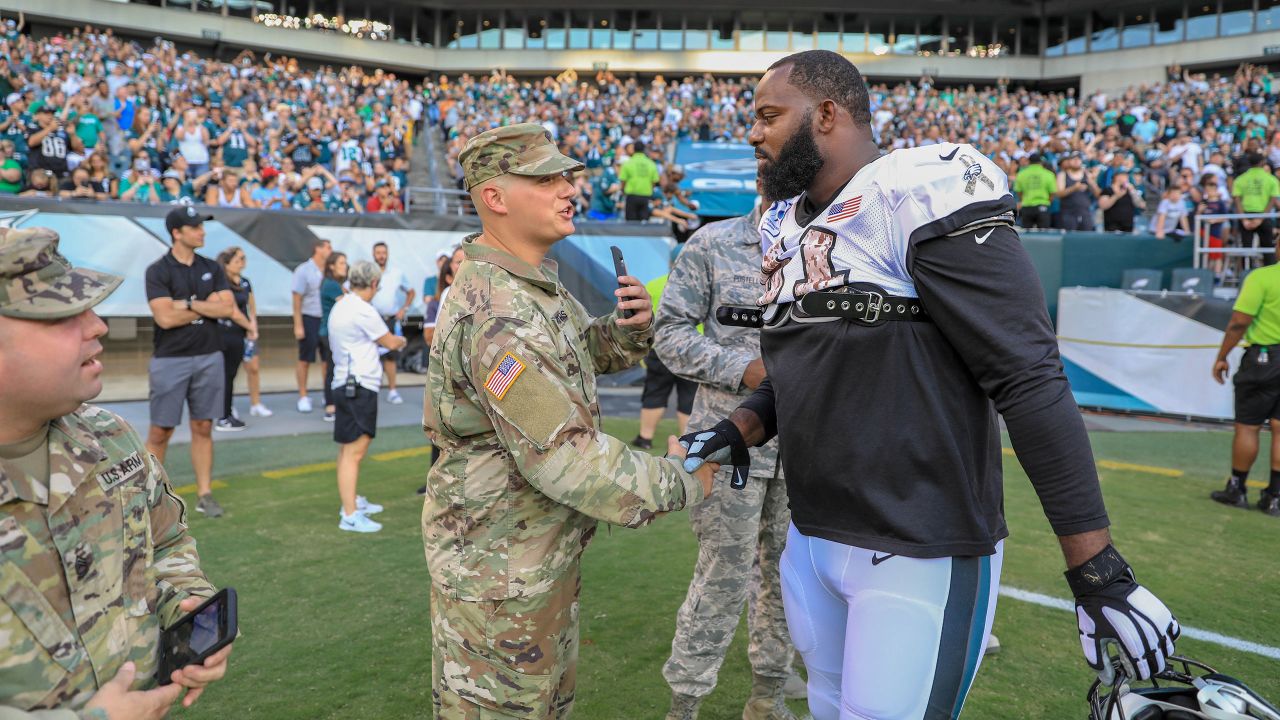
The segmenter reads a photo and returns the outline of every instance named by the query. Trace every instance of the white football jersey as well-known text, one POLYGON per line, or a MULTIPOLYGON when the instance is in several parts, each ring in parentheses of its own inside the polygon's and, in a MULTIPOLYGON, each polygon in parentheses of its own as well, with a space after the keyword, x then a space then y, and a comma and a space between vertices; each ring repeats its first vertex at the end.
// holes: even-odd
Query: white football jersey
POLYGON ((1016 203, 1009 191, 1007 175, 969 144, 946 143, 895 151, 861 168, 831 203, 805 226, 795 219, 799 197, 774 203, 762 216, 760 227, 765 291, 758 303, 763 306, 792 302, 809 292, 825 290, 856 282, 869 282, 880 286, 893 296, 917 297, 908 266, 908 252, 914 240, 937 237, 987 225, 1012 224, 1016 203))

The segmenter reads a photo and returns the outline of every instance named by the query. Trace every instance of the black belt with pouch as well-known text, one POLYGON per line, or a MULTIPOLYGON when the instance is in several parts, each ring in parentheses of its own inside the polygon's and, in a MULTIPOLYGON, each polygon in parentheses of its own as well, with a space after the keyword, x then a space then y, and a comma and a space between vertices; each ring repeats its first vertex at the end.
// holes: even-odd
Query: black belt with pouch
MULTIPOLYGON (((890 295, 881 287, 871 283, 860 282, 841 287, 838 291, 811 292, 801 297, 798 303, 799 308, 806 316, 841 318, 858 325, 874 327, 890 321, 933 322, 918 298, 890 295)), ((720 306, 716 312, 717 321, 722 325, 758 328, 764 325, 764 309, 754 307, 720 306)))

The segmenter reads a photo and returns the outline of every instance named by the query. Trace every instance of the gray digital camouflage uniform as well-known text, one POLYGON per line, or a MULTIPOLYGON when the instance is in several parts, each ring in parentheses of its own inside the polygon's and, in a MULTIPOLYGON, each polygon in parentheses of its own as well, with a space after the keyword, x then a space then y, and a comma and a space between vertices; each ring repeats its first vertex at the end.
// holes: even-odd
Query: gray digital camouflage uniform
MULTIPOLYGON (((751 450, 751 479, 742 491, 730 488, 728 468, 717 474, 715 493, 690 509, 690 522, 699 541, 699 554, 687 596, 678 612, 672 653, 662 672, 674 692, 699 698, 711 693, 748 596, 749 661, 756 676, 787 677, 793 652, 785 621, 780 591, 779 560, 784 546, 790 515, 775 442, 751 450)), ((665 289, 656 324, 655 348, 662 361, 677 375, 700 383, 688 427, 709 427, 730 414, 750 392, 741 380, 748 363, 760 356, 759 330, 718 325, 714 312, 721 304, 754 307, 761 290, 758 210, 751 215, 708 224, 694 234, 677 257, 665 289)))
MULTIPOLYGON (((211 596, 214 590, 200 570, 195 541, 186 532, 184 504, 171 491, 165 472, 126 421, 100 408, 86 405, 48 425, 48 477, 33 477, 20 464, 0 458, 0 649, 0 719, 106 720, 102 710, 83 711, 88 699, 128 661, 137 663, 136 690, 154 686, 160 629, 179 617, 179 602, 190 595, 211 596)), ((57 251, 57 234, 39 227, 0 234, 0 316, 53 320, 76 315, 100 301, 118 286, 121 278, 72 267, 57 251)))
MULTIPOLYGON (((660 513, 702 500, 702 485, 672 461, 637 452, 602 432, 595 374, 617 371, 636 364, 651 345, 653 330, 620 328, 612 315, 593 319, 559 282, 554 261, 535 268, 505 252, 475 242, 474 235, 464 242, 465 260, 439 313, 426 384, 424 427, 442 454, 429 473, 422 522, 431 587, 433 702, 437 718, 563 718, 573 704, 578 640, 579 561, 600 520, 629 527, 644 526, 660 513)), ((486 175, 494 162, 475 162, 475 153, 503 152, 503 162, 520 169, 527 151, 544 174, 577 167, 571 159, 546 154, 548 139, 540 125, 523 125, 488 132, 472 140, 462 157, 463 168, 486 175)), ((468 176, 468 187, 484 182, 468 176)))

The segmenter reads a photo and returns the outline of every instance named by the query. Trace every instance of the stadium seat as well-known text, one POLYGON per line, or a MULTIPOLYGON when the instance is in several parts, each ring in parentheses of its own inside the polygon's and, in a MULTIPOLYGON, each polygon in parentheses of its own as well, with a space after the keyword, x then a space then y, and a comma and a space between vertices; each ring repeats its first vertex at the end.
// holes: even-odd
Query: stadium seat
POLYGON ((1158 291, 1162 289, 1163 274, 1160 270, 1144 268, 1124 269, 1122 276, 1122 290, 1158 291))
POLYGON ((1177 268, 1172 271, 1170 289, 1176 292, 1183 292, 1205 294, 1210 294, 1214 286, 1214 279, 1212 271, 1207 268, 1177 268))

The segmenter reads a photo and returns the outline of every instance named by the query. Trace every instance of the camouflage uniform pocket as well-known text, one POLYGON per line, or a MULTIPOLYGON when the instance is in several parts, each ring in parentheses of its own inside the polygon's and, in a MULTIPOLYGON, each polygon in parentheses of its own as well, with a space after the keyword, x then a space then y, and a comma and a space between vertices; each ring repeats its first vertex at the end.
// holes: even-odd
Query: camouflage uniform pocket
POLYGON ((438 665, 442 671, 437 679, 442 701, 440 717, 451 718, 456 716, 445 711, 452 705, 458 708, 456 717, 475 717, 481 720, 504 718, 544 718, 549 716, 555 676, 520 673, 500 662, 494 661, 468 650, 452 640, 435 643, 434 652, 443 654, 438 665), (480 709, 478 715, 470 708, 465 708, 468 704, 480 709))
POLYGON ((120 499, 123 518, 123 559, 124 596, 128 617, 141 617, 150 615, 154 612, 159 592, 153 573, 153 540, 151 535, 148 494, 142 487, 122 487, 120 499))

